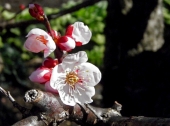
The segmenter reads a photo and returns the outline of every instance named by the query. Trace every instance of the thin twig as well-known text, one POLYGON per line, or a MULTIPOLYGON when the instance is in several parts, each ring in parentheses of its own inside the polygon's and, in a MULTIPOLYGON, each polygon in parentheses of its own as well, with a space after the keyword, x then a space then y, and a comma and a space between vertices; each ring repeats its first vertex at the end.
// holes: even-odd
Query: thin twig
POLYGON ((86 107, 93 112, 94 115, 101 121, 103 121, 103 118, 99 115, 98 114, 89 104, 85 104, 86 107))
POLYGON ((34 1, 36 0, 32 0, 31 2, 27 4, 23 10, 20 9, 18 12, 16 12, 14 16, 6 21, 7 22, 9 22, 17 17, 17 15, 21 13, 22 11, 26 9, 26 7, 28 7, 30 3, 36 2, 34 1))
POLYGON ((0 88, 0 92, 6 96, 7 98, 8 96, 8 95, 6 91, 1 87, 0 88))
POLYGON ((0 88, 0 92, 6 96, 12 103, 14 107, 16 107, 22 114, 24 118, 26 116, 30 114, 29 113, 30 110, 18 104, 12 96, 9 91, 4 90, 1 86, 0 88))
MULTIPOLYGON (((87 0, 77 5, 65 10, 63 10, 57 13, 51 14, 47 16, 49 20, 57 18, 69 13, 71 13, 77 11, 82 8, 93 5, 98 2, 100 1, 104 1, 102 0, 87 0)), ((31 24, 36 24, 40 23, 40 21, 34 20, 30 20, 26 21, 23 21, 15 23, 12 23, 4 22, 0 24, 0 31, 3 29, 13 28, 18 27, 27 26, 31 24)))

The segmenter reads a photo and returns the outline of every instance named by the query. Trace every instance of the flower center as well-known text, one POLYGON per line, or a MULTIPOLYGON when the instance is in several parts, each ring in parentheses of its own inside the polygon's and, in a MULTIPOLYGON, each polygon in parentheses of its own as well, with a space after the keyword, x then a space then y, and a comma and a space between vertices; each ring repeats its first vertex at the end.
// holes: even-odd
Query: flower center
POLYGON ((71 86, 73 89, 74 87, 74 86, 79 80, 79 78, 75 72, 71 72, 67 73, 65 82, 71 86))
POLYGON ((43 35, 40 35, 35 38, 40 41, 44 44, 46 44, 48 42, 43 35))

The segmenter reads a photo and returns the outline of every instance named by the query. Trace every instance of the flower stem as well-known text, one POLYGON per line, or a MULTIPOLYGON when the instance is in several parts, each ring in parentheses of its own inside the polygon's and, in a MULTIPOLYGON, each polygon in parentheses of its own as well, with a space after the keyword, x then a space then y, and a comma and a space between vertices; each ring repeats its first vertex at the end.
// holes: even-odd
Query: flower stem
MULTIPOLYGON (((53 32, 52 34, 52 29, 49 21, 46 15, 45 14, 43 15, 44 19, 44 24, 48 32, 48 34, 49 32, 51 36, 56 43, 56 37, 55 39, 53 32)), ((58 59, 59 63, 61 63, 63 58, 64 53, 63 52, 56 44, 56 48, 54 52, 56 58, 58 59)))

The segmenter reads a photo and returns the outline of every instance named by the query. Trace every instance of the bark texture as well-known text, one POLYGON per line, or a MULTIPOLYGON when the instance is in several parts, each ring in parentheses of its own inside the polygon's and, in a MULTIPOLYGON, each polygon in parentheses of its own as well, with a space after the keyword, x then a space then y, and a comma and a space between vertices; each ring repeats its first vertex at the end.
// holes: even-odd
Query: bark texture
POLYGON ((107 10, 108 14, 106 20, 106 26, 105 30, 106 38, 106 45, 104 61, 104 68, 102 80, 103 88, 103 103, 105 107, 107 107, 114 103, 112 101, 117 101, 122 104, 123 108, 122 113, 123 116, 127 116, 136 115, 155 117, 155 116, 162 117, 170 117, 170 109, 169 107, 170 103, 169 99, 170 95, 169 91, 170 87, 169 85, 170 81, 169 77, 170 73, 170 65, 169 67, 170 59, 169 42, 164 40, 164 28, 162 12, 162 0, 108 0, 108 6, 107 10), (112 97, 112 100, 109 98, 112 97))
MULTIPOLYGON (((73 121, 82 126, 170 126, 170 118, 153 118, 140 116, 138 117, 122 117, 120 113, 120 112, 122 105, 116 102, 115 103, 112 108, 102 108, 96 107, 89 105, 83 105, 77 104, 74 106, 70 106, 64 105, 61 101, 60 97, 58 95, 40 91, 40 90, 33 89, 28 91, 27 91, 24 98, 27 103, 31 103, 34 107, 38 107, 35 109, 31 109, 30 111, 30 115, 22 120, 19 121, 12 125, 13 126, 22 126, 20 125, 29 126, 57 126, 64 121, 67 120, 73 121)), ((0 92, 1 91, 6 94, 7 98, 9 95, 1 88, 0 92)), ((15 100, 11 97, 14 100, 10 101, 13 103, 15 100)))

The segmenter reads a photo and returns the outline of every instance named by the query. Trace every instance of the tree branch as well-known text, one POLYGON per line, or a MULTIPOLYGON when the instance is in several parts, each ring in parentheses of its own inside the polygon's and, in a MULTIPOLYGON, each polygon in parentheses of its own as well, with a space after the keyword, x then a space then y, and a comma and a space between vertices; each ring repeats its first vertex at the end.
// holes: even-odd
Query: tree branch
MULTIPOLYGON (((74 12, 80 9, 85 7, 90 6, 100 1, 103 1, 101 0, 87 0, 77 5, 65 10, 60 11, 60 12, 48 15, 47 17, 49 20, 57 18, 66 14, 74 12)), ((30 20, 26 21, 18 22, 15 23, 11 22, 13 23, 8 22, 4 22, 0 24, 0 32, 2 29, 6 29, 18 27, 27 26, 31 24, 36 24, 40 23, 40 21, 34 20, 30 20)))
POLYGON ((28 103, 34 104, 32 105, 34 106, 30 111, 30 112, 32 115, 14 124, 14 126, 19 126, 24 123, 25 126, 32 124, 41 124, 40 126, 45 124, 42 124, 43 121, 46 125, 50 125, 56 123, 57 125, 66 120, 74 121, 75 122, 79 124, 89 126, 94 125, 105 124, 110 117, 115 116, 120 116, 120 113, 117 111, 111 108, 99 108, 89 105, 83 105, 77 104, 74 106, 70 106, 63 104, 59 96, 60 95, 55 95, 48 92, 43 92, 39 90, 33 89, 28 91, 27 91, 24 97, 24 100, 28 103), (99 116, 100 118, 100 119, 98 118, 99 116), (30 121, 31 119, 31 123, 30 121))
POLYGON ((29 113, 30 111, 30 110, 18 104, 12 96, 9 91, 5 91, 1 86, 0 88, 0 92, 6 96, 11 102, 15 108, 16 108, 21 112, 23 117, 25 117, 31 114, 29 113))
MULTIPOLYGON (((77 104, 74 106, 70 106, 63 104, 59 96, 57 95, 52 94, 48 92, 43 92, 39 90, 35 89, 33 89, 26 92, 24 98, 25 102, 33 104, 33 108, 29 111, 29 116, 27 113, 27 117, 22 120, 19 121, 12 125, 13 126, 22 126, 20 125, 29 126, 37 125, 40 126, 47 126, 52 125, 56 126, 63 122, 63 121, 68 120, 73 121, 83 126, 126 126, 170 126, 170 118, 154 118, 141 116, 137 117, 134 116, 130 117, 122 117, 119 111, 120 111, 122 106, 118 103, 116 101, 112 108, 100 108, 89 105, 83 105, 77 104)), ((9 98, 12 103, 15 101, 13 97, 6 91, 1 87, 0 86, 0 91, 6 96, 9 98)), ((23 111, 19 111, 23 114, 25 112, 23 111)))

